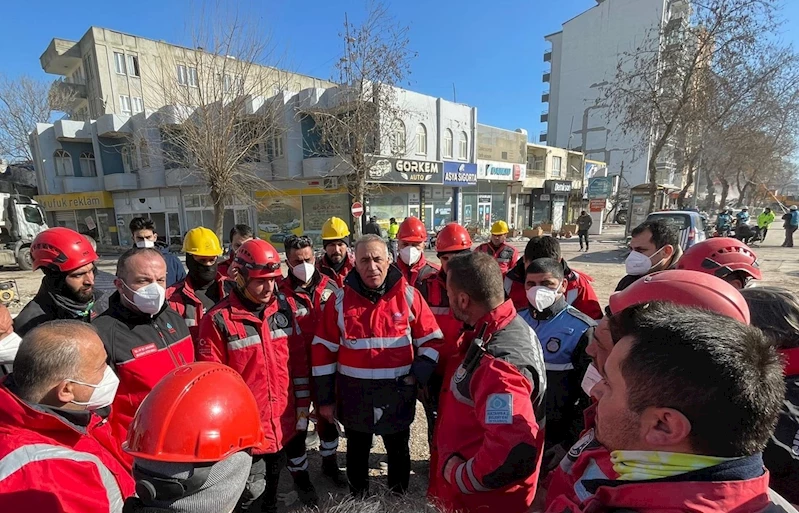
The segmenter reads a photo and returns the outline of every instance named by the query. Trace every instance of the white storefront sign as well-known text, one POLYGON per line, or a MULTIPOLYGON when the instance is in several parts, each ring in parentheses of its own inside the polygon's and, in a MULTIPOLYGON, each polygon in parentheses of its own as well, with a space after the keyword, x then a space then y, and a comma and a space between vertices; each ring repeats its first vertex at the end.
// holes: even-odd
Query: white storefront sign
POLYGON ((509 182, 514 181, 516 182, 525 180, 525 172, 526 164, 518 164, 503 162, 477 159, 477 174, 478 180, 505 181, 509 182))

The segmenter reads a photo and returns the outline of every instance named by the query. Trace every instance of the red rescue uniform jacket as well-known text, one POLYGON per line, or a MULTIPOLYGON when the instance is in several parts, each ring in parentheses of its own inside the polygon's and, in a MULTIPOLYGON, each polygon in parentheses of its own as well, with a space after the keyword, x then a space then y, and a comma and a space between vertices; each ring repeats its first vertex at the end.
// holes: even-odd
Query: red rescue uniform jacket
POLYGON ((310 290, 306 290, 291 273, 280 281, 279 289, 286 297, 290 297, 296 302, 297 308, 295 314, 307 351, 309 366, 310 360, 311 344, 313 340, 315 331, 322 320, 323 307, 331 297, 334 297, 335 291, 339 289, 334 282, 317 271, 311 281, 310 290))
POLYGON ((220 280, 232 278, 229 274, 229 269, 233 262, 233 257, 231 256, 218 264, 217 271, 218 279, 220 280))
POLYGON ((0 388, 0 512, 57 513, 98 513, 121 512, 124 499, 135 494, 135 483, 121 457, 121 450, 106 420, 91 412, 76 412, 74 417, 62 416, 49 407, 30 404, 18 398, 6 385, 13 389, 13 375, 8 377, 0 388))
POLYGON ((514 247, 504 243, 499 248, 495 248, 489 241, 478 246, 474 251, 477 252, 482 252, 490 254, 498 263, 503 275, 504 275, 515 266, 519 258, 518 250, 514 247))
POLYGON ((425 261, 426 260, 424 254, 422 254, 419 261, 412 266, 405 263, 402 259, 398 259, 395 264, 399 269, 406 280, 411 286, 417 286, 418 283, 424 280, 429 276, 436 273, 439 269, 438 267, 425 261))
POLYGON ((474 331, 465 332, 459 359, 453 358, 448 366, 440 399, 438 420, 435 431, 435 457, 431 464, 430 496, 446 511, 522 513, 528 510, 534 499, 544 444, 543 422, 545 414, 546 371, 541 348, 534 332, 517 314, 511 302, 507 301, 476 322, 474 331), (450 476, 443 476, 446 462, 456 456, 465 461, 456 467, 450 476))
MULTIPOLYGON (((593 280, 589 275, 572 270, 563 259, 564 275, 568 281, 565 295, 567 303, 591 318, 597 320, 604 316, 597 296, 591 284, 593 280)), ((504 277, 504 286, 506 297, 512 300, 518 312, 530 307, 524 284, 526 276, 523 260, 520 260, 504 277)))
POLYGON ((442 334, 432 313, 418 290, 409 285, 395 266, 390 266, 384 285, 384 293, 370 292, 364 287, 357 272, 350 273, 343 288, 325 306, 322 320, 313 341, 312 358, 314 382, 319 405, 337 404, 337 416, 344 426, 357 431, 381 434, 392 434, 408 429, 414 418, 417 393, 416 384, 406 384, 404 377, 413 376, 424 386, 435 369, 442 334))
MULTIPOLYGON (((200 321, 207 311, 201 300, 197 296, 194 288, 188 276, 186 278, 168 288, 166 292, 167 301, 170 307, 178 313, 184 320, 195 344, 199 339, 199 325, 200 321)), ((209 286, 209 296, 213 296, 217 303, 229 294, 234 282, 219 277, 216 281, 209 286)))
POLYGON ((128 428, 140 404, 155 385, 171 370, 194 361, 194 348, 188 328, 182 318, 166 304, 155 316, 130 310, 121 303, 120 295, 117 291, 110 297, 108 309, 93 322, 105 346, 110 365, 114 368, 120 382, 113 405, 110 420, 115 435, 120 443, 126 440, 128 428))
POLYGON ((319 272, 329 278, 341 289, 344 285, 344 281, 349 273, 355 266, 355 257, 349 250, 342 266, 337 272, 330 263, 326 254, 323 254, 321 258, 316 258, 316 267, 319 272))
POLYGON ((446 277, 441 271, 428 275, 424 280, 417 282, 416 287, 429 306, 443 335, 443 343, 439 348, 439 359, 438 368, 441 374, 445 370, 447 361, 458 353, 461 334, 463 323, 454 318, 450 308, 446 288, 446 277))
POLYGON ((631 511, 643 513, 728 513, 784 513, 797 511, 775 496, 771 496, 768 486, 769 474, 763 467, 762 454, 756 454, 749 457, 735 460, 704 469, 668 478, 638 482, 616 480, 617 473, 605 478, 600 470, 586 470, 587 478, 580 483, 585 499, 581 500, 567 495, 554 495, 551 488, 547 494, 547 513, 589 513, 631 511))
POLYGON ((198 344, 198 360, 219 362, 227 365, 239 373, 252 391, 260 410, 262 425, 269 447, 260 453, 277 453, 296 435, 298 423, 307 421, 310 404, 310 373, 302 336, 293 313, 298 309, 293 299, 277 291, 273 300, 257 312, 258 307, 242 297, 235 288, 232 293, 209 311, 200 323, 200 340, 198 344))

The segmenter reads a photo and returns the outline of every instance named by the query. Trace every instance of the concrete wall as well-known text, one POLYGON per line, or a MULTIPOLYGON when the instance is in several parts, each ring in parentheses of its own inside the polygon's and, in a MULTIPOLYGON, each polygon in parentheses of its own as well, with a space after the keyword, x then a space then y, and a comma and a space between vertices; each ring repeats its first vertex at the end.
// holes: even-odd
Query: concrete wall
POLYGON ((615 119, 608 120, 607 108, 595 106, 603 85, 613 80, 621 53, 634 49, 644 41, 650 29, 658 26, 663 16, 664 0, 607 0, 563 24, 562 34, 548 37, 553 46, 552 76, 550 98, 548 145, 575 148, 582 147, 588 158, 608 162, 610 174, 618 174, 624 161, 624 178, 633 186, 646 181, 646 165, 648 148, 642 148, 640 135, 623 135, 615 119))

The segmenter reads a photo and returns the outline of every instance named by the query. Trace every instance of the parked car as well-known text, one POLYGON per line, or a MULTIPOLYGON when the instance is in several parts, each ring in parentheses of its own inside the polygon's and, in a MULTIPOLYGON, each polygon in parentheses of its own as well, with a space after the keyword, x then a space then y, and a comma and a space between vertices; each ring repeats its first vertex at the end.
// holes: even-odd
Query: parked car
POLYGON ((671 210, 667 211, 661 211, 650 213, 646 220, 664 220, 679 230, 680 240, 680 244, 683 250, 687 249, 697 243, 706 239, 705 222, 700 212, 687 210, 686 211, 671 210))

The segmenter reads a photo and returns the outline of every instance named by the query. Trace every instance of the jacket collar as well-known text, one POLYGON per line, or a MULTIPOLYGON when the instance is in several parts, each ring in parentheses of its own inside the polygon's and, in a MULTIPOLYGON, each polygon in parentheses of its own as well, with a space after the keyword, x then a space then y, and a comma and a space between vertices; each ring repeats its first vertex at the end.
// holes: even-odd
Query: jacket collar
POLYGON ((785 360, 784 375, 788 377, 791 376, 795 376, 799 375, 799 348, 795 348, 793 349, 783 349, 779 351, 782 355, 785 360))
POLYGON ((560 296, 551 307, 548 308, 541 312, 539 312, 531 306, 529 306, 531 317, 537 321, 548 321, 552 319, 568 308, 569 304, 566 302, 565 295, 560 296))
POLYGON ((505 276, 515 282, 521 283, 523 284, 525 280, 525 268, 523 258, 519 258, 518 262, 516 264, 505 276))
POLYGON ((250 302, 242 298, 241 293, 238 288, 234 288, 227 298, 229 302, 230 314, 232 320, 250 320, 259 323, 266 319, 279 309, 276 294, 280 293, 277 286, 273 296, 273 298, 270 303, 266 304, 262 311, 258 312, 252 310, 252 306, 247 304, 250 302))
POLYGON ((352 270, 347 276, 344 283, 360 295, 371 301, 378 295, 381 297, 389 293, 400 281, 404 280, 402 273, 396 266, 390 265, 387 275, 381 288, 382 294, 375 291, 371 291, 364 286, 359 274, 356 270, 352 270))
POLYGON ((107 315, 133 325, 138 325, 149 324, 157 319, 168 307, 168 302, 166 301, 159 312, 152 316, 144 313, 132 310, 123 304, 119 290, 110 295, 107 315))
POLYGON ((493 333, 504 328, 516 317, 517 313, 512 300, 507 300, 493 310, 482 317, 472 327, 464 325, 464 330, 472 338, 482 333, 485 341, 493 333))

